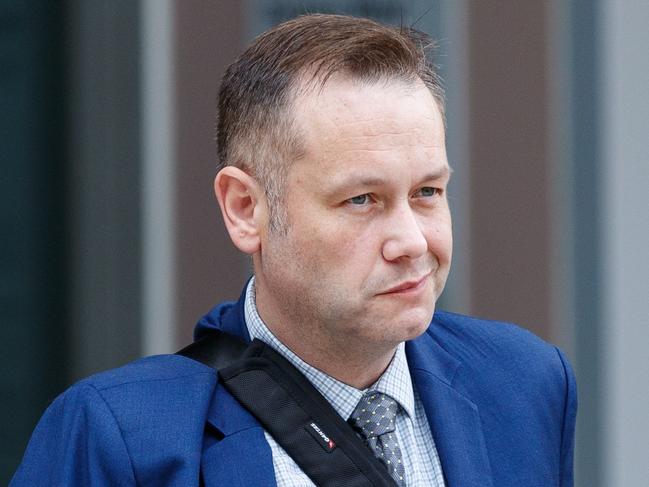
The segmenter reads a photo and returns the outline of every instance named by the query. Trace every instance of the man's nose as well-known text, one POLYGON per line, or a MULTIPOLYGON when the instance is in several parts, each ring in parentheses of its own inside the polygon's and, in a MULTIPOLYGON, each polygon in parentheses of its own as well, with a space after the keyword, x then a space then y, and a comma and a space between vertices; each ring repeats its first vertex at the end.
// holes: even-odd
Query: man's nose
POLYGON ((384 259, 388 261, 395 261, 402 258, 408 258, 412 259, 420 257, 426 253, 428 245, 421 223, 412 209, 409 205, 402 205, 404 206, 394 210, 391 216, 386 221, 386 238, 384 242, 382 251, 384 259))

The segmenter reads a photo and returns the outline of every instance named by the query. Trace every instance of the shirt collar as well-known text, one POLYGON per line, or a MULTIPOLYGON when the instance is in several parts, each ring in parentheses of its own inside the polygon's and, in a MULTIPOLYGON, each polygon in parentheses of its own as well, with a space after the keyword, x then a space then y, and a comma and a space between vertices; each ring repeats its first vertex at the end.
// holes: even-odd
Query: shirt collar
POLYGON ((348 420, 362 396, 368 390, 374 390, 389 395, 397 401, 409 417, 414 419, 414 396, 412 383, 405 353, 404 343, 399 344, 392 360, 377 382, 365 390, 359 390, 334 378, 305 362, 288 348, 273 334, 260 317, 256 307, 254 277, 249 281, 246 291, 244 307, 245 320, 251 339, 257 338, 264 342, 284 357, 305 376, 328 401, 341 417, 348 420))

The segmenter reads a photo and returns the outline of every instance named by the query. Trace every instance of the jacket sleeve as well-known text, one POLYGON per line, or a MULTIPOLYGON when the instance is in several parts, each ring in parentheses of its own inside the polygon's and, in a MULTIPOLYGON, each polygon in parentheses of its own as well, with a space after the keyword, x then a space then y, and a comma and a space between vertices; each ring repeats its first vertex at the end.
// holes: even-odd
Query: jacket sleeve
POLYGON ((93 386, 86 383, 81 383, 74 386, 56 399, 45 412, 33 433, 22 461, 11 482, 9 487, 62 485, 72 486, 118 485, 122 486, 135 485, 135 478, 127 449, 120 430, 112 412, 100 393, 93 386))
POLYGON ((564 369, 565 379, 565 393, 563 423, 561 443, 561 456, 560 460, 561 470, 560 475, 561 487, 573 487, 574 480, 573 469, 573 463, 575 428, 577 409, 577 390, 575 376, 568 360, 558 348, 557 350, 564 369))

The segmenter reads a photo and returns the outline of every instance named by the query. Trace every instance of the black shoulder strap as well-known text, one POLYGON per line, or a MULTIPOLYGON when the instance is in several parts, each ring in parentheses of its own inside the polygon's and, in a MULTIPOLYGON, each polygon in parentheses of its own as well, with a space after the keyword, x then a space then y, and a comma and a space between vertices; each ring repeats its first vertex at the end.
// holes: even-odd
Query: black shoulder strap
POLYGON ((182 355, 199 362, 212 368, 217 371, 235 361, 242 356, 248 345, 241 339, 231 334, 215 330, 177 352, 176 355, 182 355))
POLYGON ((226 333, 219 332, 209 335, 182 350, 178 353, 216 369, 223 385, 264 427, 287 452, 316 485, 323 487, 397 487, 386 468, 379 462, 351 428, 306 378, 281 355, 259 340, 255 340, 248 346, 241 340, 226 333))

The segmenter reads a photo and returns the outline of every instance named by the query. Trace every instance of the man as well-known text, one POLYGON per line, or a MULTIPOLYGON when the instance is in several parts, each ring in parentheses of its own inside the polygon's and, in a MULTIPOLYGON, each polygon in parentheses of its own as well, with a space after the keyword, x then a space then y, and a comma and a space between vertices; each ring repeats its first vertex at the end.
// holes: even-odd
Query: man
MULTIPOLYGON (((451 260, 451 221, 446 193, 450 172, 446 156, 442 88, 426 53, 429 43, 425 36, 406 29, 392 29, 367 20, 338 16, 310 15, 287 22, 263 34, 225 73, 219 99, 218 146, 222 166, 213 185, 233 245, 253 258, 254 274, 238 302, 218 305, 197 324, 197 339, 219 329, 247 340, 259 338, 300 371, 367 447, 365 452, 389 474, 388 481, 400 486, 572 486, 572 456, 576 401, 575 383, 569 365, 558 350, 515 326, 433 311, 447 279, 451 260)), ((40 421, 12 485, 314 485, 275 436, 240 404, 210 368, 181 355, 151 357, 80 382, 56 400, 40 421)))

